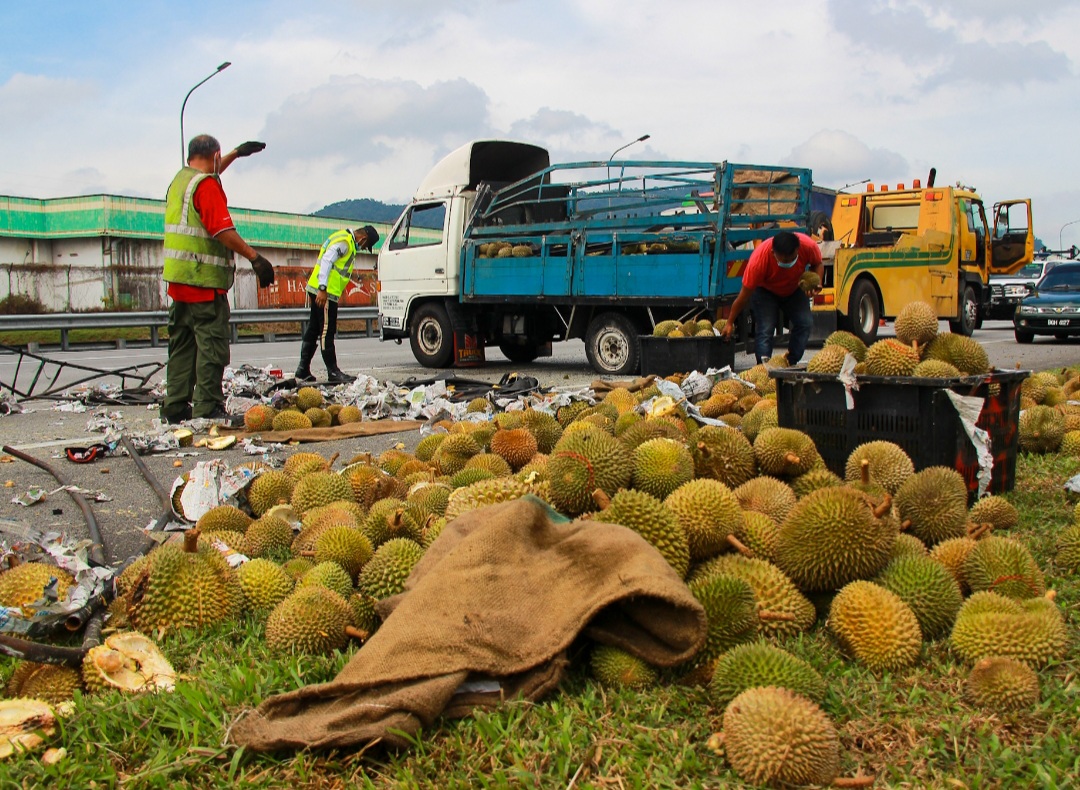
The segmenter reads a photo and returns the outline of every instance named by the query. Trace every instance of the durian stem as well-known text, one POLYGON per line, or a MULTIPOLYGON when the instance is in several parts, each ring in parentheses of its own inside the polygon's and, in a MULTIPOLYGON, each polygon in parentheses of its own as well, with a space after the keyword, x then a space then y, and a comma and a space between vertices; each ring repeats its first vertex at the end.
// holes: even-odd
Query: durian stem
POLYGON ((339 452, 334 452, 328 461, 327 468, 332 468, 334 463, 335 463, 339 456, 339 452))
POLYGON ((726 536, 726 538, 729 544, 740 554, 748 558, 754 559, 756 556, 754 552, 744 544, 736 538, 735 534, 730 534, 726 536))
POLYGON ((870 476, 869 467, 870 463, 868 459, 862 459, 860 467, 860 477, 862 485, 868 485, 870 482, 870 476))
POLYGON ((777 612, 766 610, 759 610, 758 615, 760 620, 765 621, 778 621, 791 622, 795 620, 796 618, 794 614, 789 612, 777 612))
POLYGON ((872 511, 875 518, 879 519, 886 515, 891 510, 892 502, 892 497, 890 494, 886 493, 881 503, 876 507, 872 511))
POLYGON ((187 553, 194 553, 197 551, 198 543, 198 539, 201 534, 199 528, 193 528, 185 532, 184 537, 184 551, 187 553))
POLYGON ((992 522, 986 522, 982 523, 976 524, 973 523, 968 525, 967 530, 967 536, 972 539, 978 540, 979 539, 992 530, 993 526, 992 522))
POLYGON ((1050 601, 1055 601, 1057 594, 1056 590, 1050 589, 1045 592, 1044 598, 1050 601))
POLYGON ((313 549, 308 551, 303 551, 299 552, 299 556, 304 557, 310 557, 312 558, 316 556, 316 553, 313 549))
POLYGON ((362 641, 366 641, 370 636, 369 632, 358 629, 352 626, 346 626, 344 630, 345 634, 350 637, 362 641))
POLYGON ((876 776, 858 776, 854 777, 843 777, 835 779, 832 784, 833 787, 842 788, 858 788, 871 787, 876 781, 876 776))
POLYGON ((789 451, 784 457, 785 461, 790 464, 797 465, 801 462, 799 456, 794 453, 789 451))
POLYGON ((20 558, 16 554, 12 553, 12 554, 7 555, 6 559, 9 570, 10 569, 17 567, 21 562, 20 558))
POLYGON ((592 499, 601 510, 605 510, 611 505, 611 498, 601 489, 597 488, 592 493, 592 499))
POLYGON ((912 525, 912 521, 910 519, 906 519, 901 522, 900 527, 901 532, 907 531, 912 525))

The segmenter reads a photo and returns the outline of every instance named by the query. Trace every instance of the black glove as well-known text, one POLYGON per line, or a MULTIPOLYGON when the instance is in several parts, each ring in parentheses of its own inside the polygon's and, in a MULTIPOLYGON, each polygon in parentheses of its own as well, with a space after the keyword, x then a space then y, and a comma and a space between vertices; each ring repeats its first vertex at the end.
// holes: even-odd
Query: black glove
POLYGON ((261 152, 266 146, 265 143, 257 141, 247 141, 236 147, 236 152, 238 157, 245 157, 255 153, 261 152))
POLYGON ((273 284, 275 280, 274 270, 269 260, 260 254, 250 263, 257 276, 259 287, 267 287, 273 284))

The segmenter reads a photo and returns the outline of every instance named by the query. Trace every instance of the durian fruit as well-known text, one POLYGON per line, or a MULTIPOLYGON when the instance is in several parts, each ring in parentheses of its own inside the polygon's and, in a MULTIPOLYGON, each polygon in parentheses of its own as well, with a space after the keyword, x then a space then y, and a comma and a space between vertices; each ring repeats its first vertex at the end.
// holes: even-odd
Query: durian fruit
POLYGON ((225 531, 229 530, 244 533, 253 520, 250 516, 232 505, 221 505, 212 508, 202 515, 196 522, 196 528, 203 532, 225 531))
MULTIPOLYGON (((665 420, 653 419, 643 419, 631 425, 618 435, 619 441, 631 452, 643 443, 656 438, 666 438, 684 442, 687 436, 672 423, 665 420)), ((580 423, 571 423, 572 426, 580 423)))
POLYGON ((747 411, 740 424, 742 432, 750 442, 755 442, 759 434, 768 428, 779 428, 777 404, 771 399, 763 399, 758 401, 747 411))
POLYGON ((799 282, 799 288, 805 293, 809 294, 813 291, 821 286, 821 278, 817 273, 807 268, 800 277, 799 282))
POLYGON ((572 422, 586 410, 591 407, 587 401, 577 400, 558 408, 556 412, 556 418, 560 425, 564 428, 572 422))
POLYGON ((127 693, 170 691, 175 687, 176 673, 156 644, 142 633, 128 631, 111 634, 100 644, 90 649, 84 658, 81 669, 83 681, 89 693, 96 693, 118 690, 127 693))
POLYGON ((304 414, 315 428, 328 427, 331 425, 331 416, 329 412, 322 408, 318 407, 314 407, 304 411, 304 414))
POLYGON ((534 434, 525 427, 508 430, 497 430, 490 441, 491 452, 505 460, 515 472, 527 463, 538 452, 538 444, 534 434))
POLYGON ((406 502, 418 505, 430 513, 440 516, 445 514, 449 499, 452 490, 449 486, 438 483, 425 483, 417 484, 411 488, 407 496, 406 502))
POLYGON ((941 563, 953 575, 960 587, 963 594, 966 595, 971 591, 964 574, 964 564, 968 556, 978 543, 970 537, 962 537, 944 541, 934 546, 930 552, 931 558, 941 563))
POLYGON ((604 397, 603 402, 614 405, 619 415, 632 411, 638 404, 638 400, 634 394, 624 387, 617 387, 608 392, 604 397))
POLYGON ((956 378, 962 375, 960 371, 950 363, 941 360, 931 359, 926 359, 919 363, 911 374, 913 377, 928 378, 956 378))
POLYGON ((455 433, 449 435, 439 446, 432 459, 442 474, 454 474, 462 469, 468 459, 480 453, 482 448, 471 434, 463 433, 455 433))
POLYGON ((332 561, 325 561, 316 564, 299 578, 296 583, 297 588, 316 586, 324 587, 333 591, 343 598, 347 598, 352 592, 353 586, 352 579, 348 573, 340 564, 332 561))
POLYGON ((966 534, 968 489, 962 476, 954 469, 942 466, 926 468, 908 477, 897 491, 895 501, 901 518, 905 523, 905 528, 929 546, 951 538, 962 537, 966 534))
POLYGON ((535 437, 537 444, 537 453, 549 454, 553 450, 555 445, 562 436, 563 428, 553 416, 544 412, 533 409, 527 409, 521 413, 522 426, 530 431, 535 437))
POLYGON ((273 420, 277 413, 277 410, 271 406, 263 404, 256 404, 247 410, 244 415, 244 423, 245 431, 252 432, 268 431, 272 429, 273 420))
POLYGON ((439 446, 445 439, 448 434, 444 433, 433 433, 425 436, 420 440, 415 449, 414 454, 417 459, 422 461, 431 462, 439 446))
POLYGON ((743 781, 758 786, 830 785, 838 775, 840 763, 840 743, 835 727, 822 710, 810 700, 786 689, 766 686, 747 689, 733 699, 724 712, 723 721, 724 749, 728 762, 743 781))
POLYGON ((448 482, 452 489, 464 488, 480 481, 493 479, 497 477, 491 470, 476 467, 463 469, 450 477, 448 482))
POLYGON ((423 554, 423 548, 416 542, 402 538, 390 540, 378 547, 370 561, 364 565, 358 577, 357 586, 364 593, 378 600, 403 592, 405 582, 414 567, 420 560, 423 554))
POLYGON ((852 333, 843 330, 839 330, 830 334, 825 340, 823 346, 837 345, 843 347, 847 352, 852 354, 855 358, 856 362, 864 362, 867 350, 865 343, 852 333))
POLYGON ((235 572, 219 551, 212 547, 199 544, 200 531, 196 528, 185 532, 183 545, 167 544, 155 549, 147 565, 131 590, 131 622, 139 630, 150 632, 206 627, 231 620, 239 613, 242 603, 242 594, 235 572))
POLYGON ((821 350, 814 354, 807 362, 807 372, 813 373, 830 374, 834 375, 839 373, 847 356, 850 352, 844 347, 839 345, 824 345, 821 350))
POLYGON ((327 412, 331 418, 331 425, 338 425, 342 424, 339 419, 339 416, 343 406, 342 404, 330 404, 325 407, 327 412))
POLYGON ((821 461, 820 457, 812 439, 804 432, 793 429, 776 427, 763 430, 754 441, 754 450, 759 469, 763 474, 789 478, 804 474, 821 461))
POLYGON ((895 495, 901 486, 914 472, 914 464, 901 447, 891 442, 878 440, 865 443, 858 446, 851 452, 846 462, 845 475, 847 482, 858 483, 862 478, 862 460, 869 461, 868 467, 871 480, 879 485, 888 493, 895 495))
POLYGON ((673 320, 665 320, 657 323, 654 327, 652 333, 654 337, 667 337, 671 332, 680 327, 680 322, 673 320))
POLYGON ((292 528, 285 520, 271 515, 264 515, 250 525, 245 535, 240 551, 250 558, 274 558, 288 555, 294 536, 292 528))
POLYGON ((341 595, 323 586, 313 585, 300 587, 279 603, 271 612, 267 620, 265 634, 268 647, 275 654, 299 653, 309 655, 323 655, 344 647, 348 641, 353 624, 352 608, 341 595))
POLYGON ((1033 598, 1042 596, 1046 591, 1044 576, 1030 552, 1024 544, 1014 539, 996 536, 989 536, 977 542, 965 559, 963 569, 964 577, 972 592, 988 590, 1015 599, 1033 598))
POLYGON ((799 591, 788 577, 776 565, 762 559, 750 559, 737 554, 723 554, 694 567, 690 577, 691 582, 710 575, 728 575, 742 579, 750 585, 760 608, 780 616, 773 619, 763 620, 760 624, 761 632, 773 636, 793 635, 808 630, 814 623, 816 618, 815 607, 808 598, 799 591))
POLYGON ((577 515, 591 509, 593 492, 598 488, 611 497, 619 489, 629 485, 633 467, 630 454, 620 440, 599 431, 576 431, 564 435, 556 445, 548 461, 548 476, 551 486, 551 494, 557 508, 568 515, 577 515))
POLYGON ((749 553, 753 557, 774 562, 779 538, 779 525, 772 519, 765 514, 754 511, 744 511, 741 524, 736 526, 734 534, 735 539, 741 543, 749 553))
POLYGON ((444 515, 447 521, 451 521, 467 512, 490 505, 521 498, 531 492, 528 485, 514 478, 494 478, 488 480, 484 480, 453 490, 450 494, 444 515))
MULTIPOLYGON (((710 395, 706 400, 702 401, 697 404, 699 410, 704 417, 714 419, 730 411, 734 406, 737 400, 733 395, 721 393, 720 394, 710 395)), ((620 435, 619 425, 617 421, 616 428, 616 435, 620 435)))
POLYGON ((824 699, 826 688, 824 679, 810 664, 767 642, 758 640, 736 646, 721 655, 715 664, 712 678, 709 685, 709 697, 717 708, 726 707, 735 697, 750 688, 772 686, 786 689, 818 703, 824 699))
POLYGON ((734 492, 744 510, 752 510, 763 513, 778 523, 782 523, 795 506, 797 501, 794 491, 787 484, 773 477, 762 476, 753 478, 735 488, 734 492))
MULTIPOLYGON (((41 746, 47 737, 53 736, 56 732, 57 714, 48 703, 39 699, 19 698, 15 699, 0 700, 0 761, 16 754, 22 755, 41 746)), ((63 754, 62 748, 58 753, 63 754)))
POLYGON ((687 583, 691 592, 705 610, 708 627, 705 641, 697 653, 690 659, 677 667, 691 682, 696 681, 707 683, 711 678, 714 664, 723 653, 735 646, 753 640, 757 637, 759 624, 758 605, 751 586, 745 581, 733 576, 717 574, 709 574, 687 583))
POLYGON ((641 444, 633 451, 631 487, 662 500, 679 487, 694 478, 694 459, 685 444, 671 439, 660 438, 647 441, 641 444))
POLYGON ((875 509, 866 495, 848 486, 821 489, 808 495, 797 503, 787 518, 780 524, 776 558, 777 565, 802 589, 813 591, 837 590, 853 580, 870 578, 884 568, 890 557, 897 533, 895 523, 887 518, 887 505, 875 509))
POLYGON ((315 564, 311 559, 304 557, 294 557, 284 563, 281 567, 287 573, 294 583, 308 571, 312 569, 315 564))
POLYGON ((294 587, 294 580, 284 568, 267 559, 255 559, 241 565, 236 571, 242 594, 244 611, 251 613, 267 613, 291 593, 294 587))
POLYGON ((790 485, 797 498, 802 498, 813 491, 825 488, 843 485, 844 481, 840 477, 824 466, 818 466, 791 480, 790 485))
POLYGON ((72 700, 76 691, 82 688, 81 674, 78 670, 63 666, 24 661, 20 661, 16 666, 6 686, 5 693, 10 698, 22 697, 40 700, 55 706, 72 700))
POLYGON ((876 376, 911 376, 920 361, 919 352, 912 347, 890 337, 873 343, 867 351, 865 360, 868 374, 876 376))
POLYGON ((363 565, 371 558, 373 551, 370 541, 360 530, 345 526, 333 526, 321 533, 315 540, 314 557, 316 565, 326 562, 334 562, 341 566, 351 578, 355 579, 363 565))
POLYGON ((960 609, 950 636, 950 643, 953 650, 962 660, 973 663, 983 658, 996 656, 1012 658, 1037 668, 1064 657, 1069 641, 1068 631, 1062 614, 1051 598, 1034 598, 1018 601, 993 592, 975 592, 960 609))
POLYGON ((1007 500, 1003 497, 998 495, 990 495, 978 500, 969 511, 968 520, 976 524, 991 523, 994 530, 1006 530, 1016 527, 1019 522, 1019 514, 1016 508, 1007 500))
POLYGON ((390 496, 374 503, 360 529, 368 539, 373 549, 392 539, 402 537, 417 540, 421 527, 418 511, 410 512, 408 519, 405 512, 406 505, 403 501, 390 496))
POLYGON ((333 501, 353 498, 354 492, 349 480, 339 474, 331 472, 314 472, 299 479, 293 490, 290 503, 298 515, 302 515, 307 511, 315 507, 328 504, 333 501))
POLYGON ((918 301, 913 301, 906 304, 899 312, 894 322, 897 339, 906 346, 916 345, 921 348, 930 343, 938 334, 938 318, 936 310, 926 302, 918 301))
MULTIPOLYGON (((914 536, 906 533, 900 533, 893 547, 890 557, 890 562, 900 557, 916 556, 920 556, 924 557, 929 556, 929 551, 924 543, 914 536)), ((953 575, 951 570, 948 569, 951 577, 953 575)))
POLYGON ((324 397, 321 391, 317 387, 301 387, 297 392, 297 406, 302 413, 312 408, 321 408, 324 404, 324 397))
POLYGON ((288 410, 284 410, 275 415, 272 422, 272 430, 276 432, 284 432, 308 429, 313 427, 310 419, 303 413, 288 410))
POLYGON ((351 489, 353 499, 366 509, 370 509, 376 501, 393 495, 397 488, 397 483, 393 477, 377 467, 361 464, 344 468, 341 474, 348 482, 351 489))
POLYGON ((690 553, 688 538, 674 511, 648 493, 632 490, 621 490, 608 500, 605 494, 600 493, 596 495, 603 509, 592 516, 593 520, 605 523, 616 523, 635 531, 656 548, 681 577, 685 577, 689 567, 690 553))
POLYGON ((969 702, 995 712, 1027 709, 1032 708, 1039 702, 1040 692, 1038 676, 1030 666, 1011 658, 994 656, 981 659, 976 662, 965 684, 964 693, 969 702))
POLYGON ((1059 573, 1075 573, 1080 572, 1080 525, 1074 523, 1059 533, 1056 544, 1055 566, 1059 573))
POLYGON ((706 477, 715 479, 734 489, 756 476, 756 459, 752 445, 740 431, 722 427, 704 426, 697 431, 694 437, 693 450, 695 473, 696 477, 706 477))
POLYGON ((284 474, 292 480, 294 484, 301 478, 313 472, 328 472, 332 463, 318 453, 304 452, 298 452, 288 457, 285 461, 283 470, 284 474))
POLYGON ((395 475, 401 467, 409 461, 416 459, 413 455, 401 449, 396 448, 392 448, 381 452, 376 461, 376 465, 391 475, 395 475))
POLYGON ((918 620, 923 636, 927 639, 935 639, 948 633, 963 602, 960 586, 947 568, 928 556, 909 555, 893 559, 873 581, 894 593, 910 607, 918 620))
POLYGON ((45 596, 46 589, 52 587, 55 591, 58 602, 66 599, 68 588, 74 584, 74 579, 71 574, 57 566, 38 562, 27 562, 19 564, 0 573, 0 606, 16 608, 32 604, 45 596))
POLYGON ((873 671, 894 670, 912 665, 918 657, 921 648, 922 634, 917 618, 910 608, 899 596, 885 588, 864 580, 857 580, 846 585, 833 599, 829 612, 828 627, 848 653, 873 671))
POLYGON ((358 406, 350 404, 342 406, 336 417, 338 424, 342 425, 358 423, 363 421, 363 414, 358 406))
POLYGON ((592 652, 590 659, 590 667, 593 675, 602 686, 617 689, 643 689, 655 686, 659 679, 659 673, 655 668, 640 658, 614 646, 599 645, 592 652))
POLYGON ((963 375, 982 375, 990 371, 989 360, 985 350, 977 341, 959 334, 943 333, 938 335, 925 349, 925 358, 941 360, 949 363, 956 367, 963 375))
POLYGON ((1019 449, 1024 452, 1039 453, 1057 452, 1065 433, 1065 419, 1063 414, 1052 407, 1037 405, 1020 412, 1018 435, 1019 449))
POLYGON ((707 478, 700 478, 686 482, 665 498, 664 504, 675 516, 687 538, 691 561, 704 560, 726 549, 729 545, 727 537, 744 529, 744 517, 738 500, 732 491, 721 482, 707 478))
POLYGON ((293 482, 283 471, 269 470, 259 474, 248 486, 246 495, 248 503, 256 517, 260 517, 273 507, 283 502, 287 503, 291 497, 293 486, 293 482))
POLYGON ((353 612, 353 619, 357 629, 369 636, 376 631, 381 622, 375 608, 375 599, 363 593, 355 592, 349 597, 348 602, 353 612))

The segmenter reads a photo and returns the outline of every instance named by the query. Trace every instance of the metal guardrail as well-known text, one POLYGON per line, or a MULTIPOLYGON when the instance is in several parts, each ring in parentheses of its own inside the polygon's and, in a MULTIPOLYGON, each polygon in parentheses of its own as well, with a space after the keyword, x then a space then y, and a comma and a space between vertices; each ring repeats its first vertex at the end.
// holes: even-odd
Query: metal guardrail
MULTIPOLYGON (((137 327, 147 327, 150 331, 150 345, 156 347, 160 345, 159 330, 168 324, 168 311, 145 312, 58 313, 34 315, 0 315, 0 331, 24 330, 60 330, 60 349, 69 350, 68 332, 75 329, 95 329, 137 327)), ((230 324, 233 343, 238 341, 238 326, 246 324, 289 322, 299 322, 303 333, 310 312, 307 308, 260 308, 232 310, 230 324)), ((374 307, 346 307, 338 308, 338 320, 367 320, 366 337, 377 336, 378 309, 374 307)), ((31 351, 36 350, 38 343, 30 343, 31 351)), ((267 334, 264 339, 273 339, 273 334, 267 334)), ((120 346, 124 346, 124 341, 117 341, 120 346)))

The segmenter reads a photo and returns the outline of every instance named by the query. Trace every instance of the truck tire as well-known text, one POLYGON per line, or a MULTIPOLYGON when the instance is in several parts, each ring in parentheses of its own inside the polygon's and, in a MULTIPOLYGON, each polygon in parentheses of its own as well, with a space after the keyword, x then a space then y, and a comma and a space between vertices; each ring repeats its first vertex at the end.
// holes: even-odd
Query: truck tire
POLYGON ((433 302, 420 306, 410 323, 410 343, 415 358, 423 367, 436 368, 444 368, 451 367, 453 362, 453 329, 447 312, 443 305, 433 302))
POLYGON ((637 331, 630 319, 622 313, 608 312, 595 317, 590 324, 585 337, 586 353, 589 363, 596 372, 602 375, 621 375, 636 374, 640 366, 640 342, 637 331))
POLYGON ((967 336, 971 336, 975 330, 978 319, 978 304, 974 289, 971 285, 965 285, 961 292, 958 316, 956 320, 949 320, 950 332, 967 336))
POLYGON ((510 361, 519 364, 533 362, 539 355, 539 346, 533 342, 527 342, 523 344, 504 342, 499 345, 500 352, 510 361))
POLYGON ((869 280, 862 280, 855 284, 850 297, 847 320, 850 327, 850 331, 867 345, 872 344, 876 340, 881 317, 881 312, 879 295, 875 284, 869 280))

